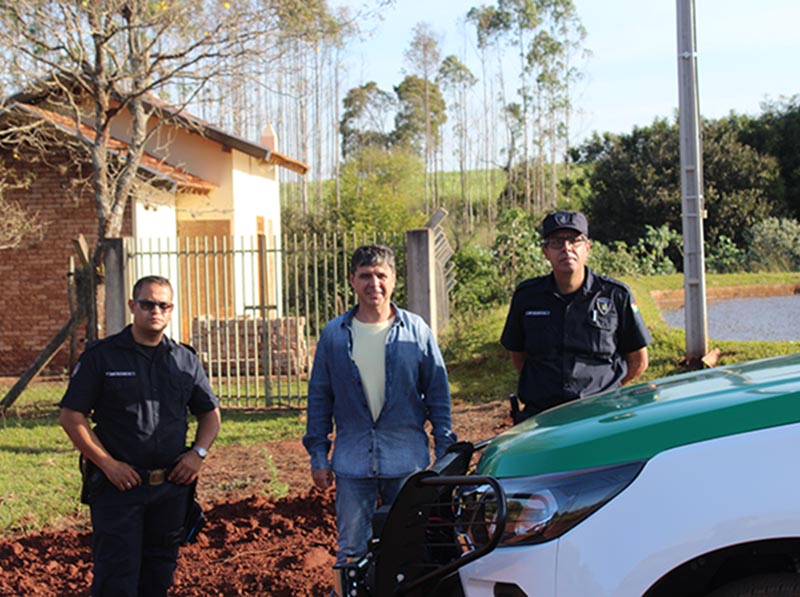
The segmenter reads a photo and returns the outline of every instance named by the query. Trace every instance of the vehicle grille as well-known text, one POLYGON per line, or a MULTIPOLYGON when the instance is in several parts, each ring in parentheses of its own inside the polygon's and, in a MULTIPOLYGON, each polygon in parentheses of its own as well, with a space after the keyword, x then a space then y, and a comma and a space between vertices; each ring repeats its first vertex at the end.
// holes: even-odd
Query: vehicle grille
MULTIPOLYGON (((380 526, 379 543, 375 552, 375 595, 416 595, 433 597, 460 567, 490 552, 497 546, 503 533, 506 519, 506 504, 504 495, 496 478, 480 476, 438 476, 435 472, 423 471, 409 478, 380 526), (485 498, 479 501, 464 499, 465 488, 473 488, 479 485, 489 485, 494 491, 482 492, 485 498)), ((451 595, 452 590, 439 593, 451 595)))

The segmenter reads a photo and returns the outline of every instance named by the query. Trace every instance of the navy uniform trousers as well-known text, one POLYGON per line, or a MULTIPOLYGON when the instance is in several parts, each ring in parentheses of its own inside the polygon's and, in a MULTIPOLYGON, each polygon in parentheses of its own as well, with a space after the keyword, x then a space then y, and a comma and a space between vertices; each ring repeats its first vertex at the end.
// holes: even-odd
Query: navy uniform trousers
POLYGON ((122 493, 105 480, 106 487, 89 498, 93 531, 94 575, 91 594, 95 597, 164 597, 172 584, 179 549, 184 533, 183 524, 192 487, 165 482, 158 486, 141 485, 122 493))

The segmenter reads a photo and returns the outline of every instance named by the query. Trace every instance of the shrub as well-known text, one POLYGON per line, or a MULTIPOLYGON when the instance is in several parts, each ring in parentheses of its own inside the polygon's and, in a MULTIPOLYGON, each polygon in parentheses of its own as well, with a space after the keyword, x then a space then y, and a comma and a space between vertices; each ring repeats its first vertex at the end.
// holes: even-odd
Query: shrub
POLYGON ((508 299, 509 294, 497 274, 497 266, 490 251, 475 245, 468 245, 456 252, 453 257, 455 265, 455 283, 452 295, 453 301, 459 311, 475 311, 494 303, 502 302, 508 299))
POLYGON ((667 275, 676 273, 677 269, 675 264, 669 256, 670 253, 681 254, 682 236, 665 224, 657 228, 649 225, 645 226, 646 233, 644 239, 638 239, 635 249, 638 260, 638 273, 645 275, 667 275))
POLYGON ((706 253, 706 270, 710 273, 722 274, 727 273, 736 273, 741 271, 745 266, 745 252, 736 245, 731 238, 724 235, 719 235, 717 241, 709 244, 706 253))
POLYGON ((665 224, 658 228, 646 225, 646 237, 639 239, 634 247, 630 247, 622 241, 616 241, 610 244, 603 244, 593 240, 592 249, 587 263, 590 267, 601 273, 614 276, 637 275, 665 275, 675 273, 677 269, 675 264, 670 257, 670 253, 680 254, 680 248, 681 236, 665 224))
POLYGON ((769 217, 751 226, 748 231, 748 241, 747 261, 750 271, 754 272, 773 271, 792 271, 800 269, 800 224, 796 219, 769 217))
POLYGON ((494 261, 497 269, 496 274, 505 288, 511 290, 520 282, 528 278, 544 274, 550 271, 550 267, 541 250, 541 236, 539 229, 541 218, 518 208, 513 208, 504 212, 499 219, 497 227, 498 232, 492 248, 494 261))
POLYGON ((599 273, 614 276, 634 275, 639 273, 639 264, 635 254, 631 252, 626 244, 621 241, 617 241, 611 244, 603 244, 597 241, 593 241, 587 264, 591 268, 599 273))

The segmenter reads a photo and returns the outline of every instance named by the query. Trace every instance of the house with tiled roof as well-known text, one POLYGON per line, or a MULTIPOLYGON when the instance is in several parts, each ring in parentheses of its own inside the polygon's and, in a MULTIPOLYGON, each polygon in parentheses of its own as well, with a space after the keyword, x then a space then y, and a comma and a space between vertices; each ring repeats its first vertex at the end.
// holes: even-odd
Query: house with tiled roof
MULTIPOLYGON (((19 203, 44 225, 43 237, 28 240, 22 247, 0 252, 0 275, 4 288, 0 302, 4 305, 3 322, 0 326, 0 375, 15 375, 30 363, 69 317, 66 288, 67 264, 74 254, 73 239, 82 234, 92 247, 96 239, 98 227, 89 162, 75 159, 75 138, 94 139, 89 117, 81 121, 40 95, 24 93, 8 98, 0 106, 0 136, 4 128, 26 126, 47 129, 47 146, 0 146, 0 164, 28 182, 26 187, 6 190, 6 199, 19 203)), ((145 107, 151 115, 148 126, 157 127, 139 164, 136 191, 126 206, 121 234, 142 243, 170 239, 177 245, 189 238, 253 237, 257 235, 280 242, 280 190, 278 169, 283 168, 304 175, 308 166, 275 150, 275 135, 270 126, 258 142, 248 141, 151 98, 145 107)), ((113 122, 108 149, 111 158, 124 158, 130 137, 131 116, 122 109, 113 122)), ((51 369, 66 366, 68 359, 64 349, 52 361, 51 369)))

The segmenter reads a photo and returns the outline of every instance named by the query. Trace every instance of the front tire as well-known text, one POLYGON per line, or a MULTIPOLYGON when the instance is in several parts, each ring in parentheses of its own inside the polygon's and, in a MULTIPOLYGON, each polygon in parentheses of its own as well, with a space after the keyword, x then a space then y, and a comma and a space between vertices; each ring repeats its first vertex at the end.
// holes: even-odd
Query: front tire
POLYGON ((774 573, 750 577, 738 580, 723 586, 709 593, 707 597, 795 597, 800 595, 800 574, 786 573, 774 573))

